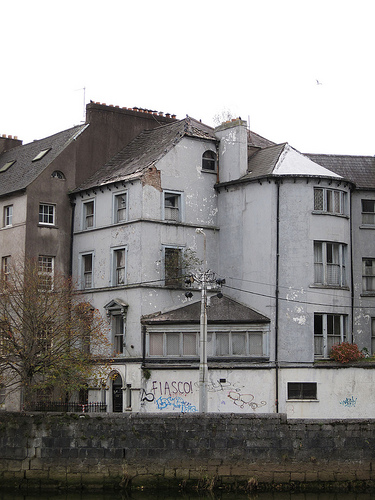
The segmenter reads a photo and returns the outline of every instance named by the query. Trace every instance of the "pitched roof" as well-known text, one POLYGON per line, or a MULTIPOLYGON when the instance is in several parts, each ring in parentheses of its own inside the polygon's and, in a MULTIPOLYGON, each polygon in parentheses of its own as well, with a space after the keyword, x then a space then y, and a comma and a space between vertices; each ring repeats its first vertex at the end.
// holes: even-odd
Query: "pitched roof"
POLYGON ((332 155, 318 154, 306 154, 306 156, 313 160, 315 162, 351 181, 359 188, 366 189, 375 189, 375 157, 369 156, 332 155))
MULTIPOLYGON (((244 324, 255 323, 269 323, 270 321, 267 317, 240 303, 228 297, 219 298, 215 296, 210 299, 210 305, 207 309, 207 322, 213 324, 225 324, 240 323, 244 324)), ((200 320, 201 302, 199 301, 165 313, 158 313, 143 317, 141 322, 152 325, 180 323, 199 324, 200 320)))
POLYGON ((196 138, 216 141, 213 129, 189 117, 182 120, 178 121, 150 130, 146 130, 142 132, 119 152, 93 175, 73 192, 92 188, 139 176, 143 170, 161 158, 169 151, 185 136, 196 138))
POLYGON ((82 132, 87 125, 80 125, 34 142, 16 147, 0 155, 0 196, 24 189, 40 175, 43 171, 62 151, 73 139, 82 132), (1 169, 9 162, 16 160, 10 167, 1 172, 1 169), (49 151, 37 161, 36 159, 37 155, 46 150, 49 151))

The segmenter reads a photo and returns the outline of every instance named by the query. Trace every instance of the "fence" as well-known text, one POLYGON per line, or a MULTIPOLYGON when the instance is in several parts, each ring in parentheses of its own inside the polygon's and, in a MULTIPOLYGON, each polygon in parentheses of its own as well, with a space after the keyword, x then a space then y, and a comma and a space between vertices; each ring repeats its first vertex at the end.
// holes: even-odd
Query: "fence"
POLYGON ((27 405, 25 409, 27 411, 61 412, 86 413, 92 413, 107 412, 107 404, 98 402, 86 403, 85 404, 77 402, 35 402, 27 405))

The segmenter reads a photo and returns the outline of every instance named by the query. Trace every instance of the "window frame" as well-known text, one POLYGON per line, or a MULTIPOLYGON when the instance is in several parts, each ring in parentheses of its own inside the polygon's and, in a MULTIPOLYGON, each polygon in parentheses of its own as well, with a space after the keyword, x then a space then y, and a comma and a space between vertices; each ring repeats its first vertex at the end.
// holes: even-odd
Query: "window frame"
POLYGON ((95 198, 91 198, 82 202, 82 226, 83 230, 91 230, 95 228, 96 222, 95 218, 96 216, 96 207, 95 198), (90 205, 92 205, 92 214, 88 213, 87 208, 90 205), (90 226, 88 223, 88 219, 92 217, 92 223, 90 226))
POLYGON ((375 258, 362 258, 362 294, 367 295, 374 295, 375 293, 375 258), (366 266, 367 262, 371 262, 371 272, 372 270, 372 274, 366 273, 366 268, 369 268, 370 266, 366 266), (367 288, 369 287, 365 284, 370 280, 374 283, 372 288, 367 288))
POLYGON ((346 267, 347 245, 339 242, 319 241, 315 240, 313 243, 314 267, 314 286, 318 286, 334 288, 342 288, 347 287, 346 267), (333 276, 336 276, 335 268, 336 268, 338 278, 335 283, 333 276), (335 255, 337 250, 337 262, 335 255), (319 262, 318 259, 321 255, 321 259, 319 262), (317 278, 322 277, 321 281, 317 278), (320 246, 320 251, 318 250, 318 246, 320 246))
POLYGON ((371 355, 375 355, 375 317, 371 317, 371 350, 371 355))
POLYGON ((7 256, 2 256, 1 261, 1 279, 5 282, 7 282, 9 280, 10 270, 10 265, 11 255, 5 255, 7 256))
POLYGON ((215 151, 208 149, 202 154, 202 171, 208 172, 212 172, 216 173, 217 171, 217 154, 215 151), (207 155, 209 154, 215 157, 213 158, 208 158, 207 155), (212 165, 214 166, 212 167, 207 167, 207 164, 212 165))
POLYGON ((87 251, 89 252, 84 252, 80 254, 80 259, 81 263, 80 267, 81 285, 81 289, 84 290, 90 290, 94 288, 94 252, 92 251, 87 251), (91 271, 87 270, 86 269, 86 259, 90 256, 91 258, 91 271), (91 286, 86 286, 86 277, 87 275, 91 275, 91 286))
POLYGON ((55 226, 56 224, 56 206, 55 204, 40 202, 39 205, 38 220, 38 224, 42 226, 55 226), (52 222, 48 221, 40 220, 46 217, 49 219, 52 217, 52 222), (43 208, 44 206, 44 208, 48 207, 48 209, 48 211, 46 214, 43 208), (52 214, 48 212, 52 208, 52 214))
POLYGON ((13 225, 13 204, 8 205, 4 206, 3 213, 3 227, 5 228, 12 227, 13 225))
POLYGON ((314 187, 314 207, 313 212, 315 213, 332 215, 347 216, 347 192, 339 189, 334 189, 330 187, 324 187, 320 186, 318 187, 314 187), (322 191, 322 200, 321 207, 317 206, 316 192, 322 191), (336 197, 338 197, 338 210, 335 209, 337 202, 336 197))
MULTIPOLYGON (((234 327, 217 326, 213 325, 208 327, 208 331, 207 354, 208 358, 217 360, 250 359, 268 359, 268 339, 269 329, 263 326, 264 325, 246 325, 234 327), (248 338, 252 335, 257 334, 261 334, 261 346, 262 354, 250 354, 250 341, 246 342, 246 352, 243 354, 233 354, 233 335, 245 332, 248 338), (217 352, 215 334, 218 332, 228 336, 230 354, 218 355, 217 352), (214 348, 210 353, 209 338, 211 337, 214 348)), ((148 327, 146 338, 146 355, 148 358, 183 359, 190 358, 199 359, 200 351, 199 343, 200 337, 199 325, 195 328, 181 325, 172 326, 148 327), (185 335, 191 335, 195 335, 196 350, 195 354, 184 354, 185 344, 185 335), (168 336, 178 335, 178 348, 175 354, 168 353, 168 336), (161 347, 158 353, 152 354, 152 343, 151 336, 159 336, 161 347)))
POLYGON ((53 290, 54 286, 55 257, 47 255, 38 255, 38 276, 40 280, 43 277, 43 282, 40 283, 41 289, 45 291, 49 291, 53 290), (45 267, 47 259, 48 259, 47 265, 50 270, 46 270, 45 267), (48 284, 48 286, 45 285, 48 284))
POLYGON ((111 286, 121 286, 126 285, 127 281, 126 273, 127 271, 127 246, 123 246, 119 247, 113 247, 111 250, 111 260, 112 264, 111 277, 111 286), (117 273, 118 269, 120 269, 117 265, 117 256, 120 252, 124 252, 124 261, 123 266, 120 268, 123 269, 124 277, 123 283, 119 283, 117 277, 117 273))
POLYGON ((375 200, 369 199, 361 199, 361 225, 366 226, 375 226, 375 200), (366 204, 367 203, 372 203, 374 208, 370 211, 364 210, 364 204, 366 204), (364 220, 367 215, 368 219, 371 215, 372 222, 369 222, 364 220))
POLYGON ((318 401, 317 392, 317 382, 310 382, 305 381, 301 382, 287 382, 287 401, 299 401, 303 402, 314 401, 318 401), (315 396, 311 397, 311 391, 309 395, 309 390, 311 390, 313 385, 314 387, 315 396), (300 397, 295 397, 295 394, 292 394, 292 386, 294 386, 295 393, 299 393, 300 397))
POLYGON ((330 351, 335 344, 350 341, 348 330, 348 316, 343 314, 323 313, 316 312, 313 317, 314 323, 313 322, 314 344, 314 359, 324 359, 329 358, 330 351), (317 332, 317 321, 318 317, 321 317, 321 331, 317 332), (335 332, 335 325, 337 328, 337 321, 339 326, 339 332, 335 332), (328 324, 331 322, 332 317, 332 325, 328 324), (318 343, 321 344, 318 349, 318 343), (332 333, 329 331, 332 330, 332 333))
POLYGON ((164 282, 164 286, 173 287, 178 287, 182 286, 183 276, 183 257, 184 247, 176 245, 163 245, 163 260, 164 282), (167 259, 166 255, 169 250, 179 252, 179 260, 178 262, 179 268, 176 269, 179 270, 178 276, 174 277, 169 276, 167 272, 167 259))
POLYGON ((167 190, 163 190, 162 195, 162 217, 163 221, 170 223, 180 223, 184 221, 183 196, 183 192, 179 191, 167 190), (177 206, 166 206, 167 197, 174 197, 177 202, 177 206), (174 217, 168 215, 173 208, 177 214, 177 218, 172 218, 174 217))
POLYGON ((128 192, 126 189, 125 191, 117 192, 113 194, 113 223, 116 224, 122 223, 127 221, 128 219, 128 192), (119 208, 119 198, 121 197, 124 196, 125 198, 125 207, 123 208, 119 208), (124 210, 124 218, 119 218, 119 214, 120 210, 124 210))

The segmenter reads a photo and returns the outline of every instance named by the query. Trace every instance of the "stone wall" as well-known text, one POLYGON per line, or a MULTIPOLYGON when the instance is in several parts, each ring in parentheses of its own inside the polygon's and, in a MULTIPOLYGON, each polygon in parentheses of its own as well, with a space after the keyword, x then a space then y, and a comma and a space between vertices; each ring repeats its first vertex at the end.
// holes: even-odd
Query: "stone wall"
POLYGON ((211 488, 215 486, 226 486, 230 488, 262 488, 281 485, 298 488, 347 485, 372 488, 375 472, 375 420, 330 421, 326 420, 317 421, 287 420, 284 415, 172 414, 155 415, 145 414, 98 415, 94 414, 30 414, 2 413, 0 417, 0 487, 55 488, 78 488, 163 487, 170 486, 211 488))

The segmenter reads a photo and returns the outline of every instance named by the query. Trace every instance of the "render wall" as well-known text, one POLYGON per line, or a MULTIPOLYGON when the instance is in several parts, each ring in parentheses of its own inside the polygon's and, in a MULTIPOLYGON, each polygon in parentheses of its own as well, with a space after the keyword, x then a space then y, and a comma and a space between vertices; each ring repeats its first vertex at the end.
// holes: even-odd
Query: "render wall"
POLYGON ((288 485, 295 488, 302 487, 316 488, 340 486, 349 480, 352 488, 372 487, 374 478, 375 420, 342 421, 321 419, 310 422, 300 420, 288 421, 284 415, 220 415, 216 414, 196 415, 112 415, 82 414, 8 414, 2 414, 0 430, 0 486, 11 488, 40 488, 69 489, 86 487, 102 489, 138 487, 158 487, 164 489, 169 486, 190 488, 220 486, 247 488, 250 483, 255 487, 288 485))

